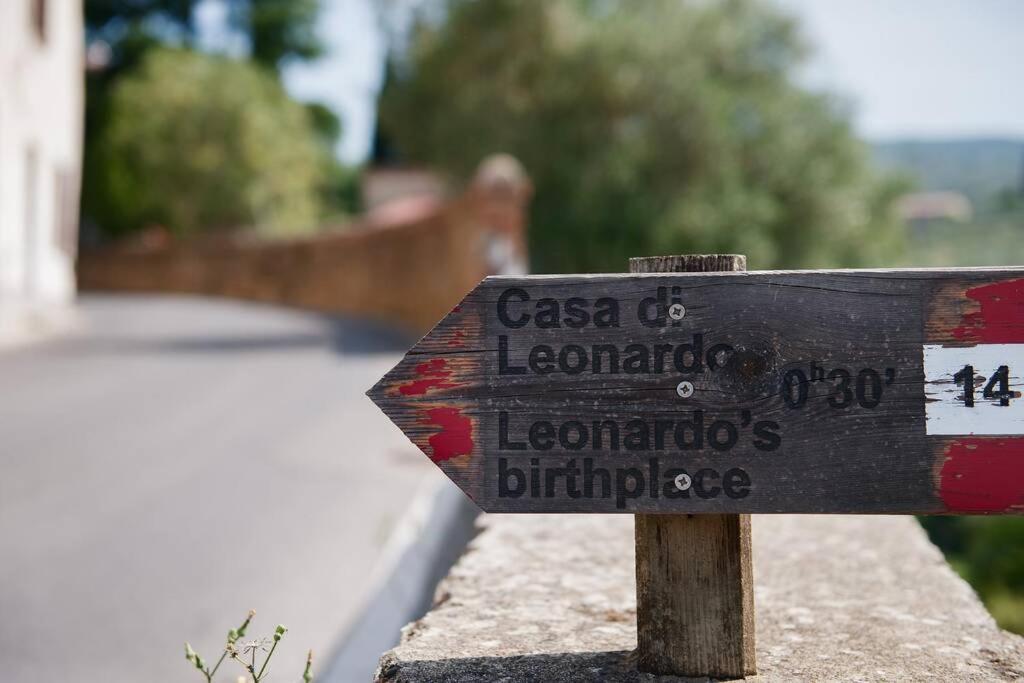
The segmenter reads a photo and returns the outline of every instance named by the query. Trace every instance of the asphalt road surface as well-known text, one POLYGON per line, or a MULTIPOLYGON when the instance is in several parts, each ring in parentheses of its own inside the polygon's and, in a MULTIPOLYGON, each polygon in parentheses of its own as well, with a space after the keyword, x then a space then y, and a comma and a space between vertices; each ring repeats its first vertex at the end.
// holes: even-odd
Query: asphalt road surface
MULTIPOLYGON (((409 340, 378 327, 274 308, 198 298, 86 296, 79 303, 77 328, 63 337, 0 353, 0 679, 8 683, 39 682, 202 681, 183 659, 185 639, 209 659, 218 656, 226 632, 253 607, 258 612, 250 635, 269 635, 278 622, 290 628, 275 657, 270 680, 298 681, 307 647, 326 658, 343 630, 351 624, 376 578, 374 568, 384 542, 420 486, 440 475, 362 394, 395 362, 409 340)), ((226 666, 218 680, 233 681, 242 670, 226 666)))

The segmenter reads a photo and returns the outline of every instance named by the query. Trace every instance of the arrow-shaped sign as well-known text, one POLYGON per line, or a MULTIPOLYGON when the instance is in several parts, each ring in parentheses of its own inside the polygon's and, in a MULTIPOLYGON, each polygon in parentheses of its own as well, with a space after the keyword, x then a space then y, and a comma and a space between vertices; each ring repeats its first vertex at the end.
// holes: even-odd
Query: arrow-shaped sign
POLYGON ((482 509, 495 512, 850 513, 1024 513, 1024 268, 999 269, 810 271, 644 275, 493 277, 485 279, 368 393, 374 402, 482 509))

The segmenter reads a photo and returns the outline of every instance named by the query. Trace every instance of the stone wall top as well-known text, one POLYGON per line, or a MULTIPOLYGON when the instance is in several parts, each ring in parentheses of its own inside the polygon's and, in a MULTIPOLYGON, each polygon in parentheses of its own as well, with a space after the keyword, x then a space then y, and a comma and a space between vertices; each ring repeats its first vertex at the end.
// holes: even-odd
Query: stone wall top
MULTIPOLYGON (((753 517, 758 675, 749 681, 901 681, 906 680, 1011 681, 1024 679, 1024 639, 999 629, 969 586, 956 575, 913 518, 875 516, 764 516, 753 517)), ((575 515, 492 515, 482 518, 483 530, 439 589, 437 604, 423 619, 406 626, 400 646, 382 656, 376 680, 389 683, 430 680, 459 681, 639 681, 670 680, 636 673, 631 653, 636 646, 633 519, 623 516, 575 515)))

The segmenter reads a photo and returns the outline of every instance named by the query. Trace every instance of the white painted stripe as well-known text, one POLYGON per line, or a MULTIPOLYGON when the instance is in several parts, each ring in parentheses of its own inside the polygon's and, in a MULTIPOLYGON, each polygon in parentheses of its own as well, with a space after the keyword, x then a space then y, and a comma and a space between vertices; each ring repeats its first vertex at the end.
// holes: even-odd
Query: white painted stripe
POLYGON ((970 347, 946 347, 939 345, 923 345, 926 407, 926 433, 937 435, 1001 435, 1024 434, 1024 397, 1019 396, 1024 386, 1024 344, 981 344, 970 347), (1008 367, 1009 389, 1017 395, 1009 399, 1009 406, 1001 406, 999 398, 983 398, 983 390, 999 367, 1004 365, 1008 367), (966 407, 963 384, 955 381, 954 376, 970 364, 974 371, 974 407, 966 407))

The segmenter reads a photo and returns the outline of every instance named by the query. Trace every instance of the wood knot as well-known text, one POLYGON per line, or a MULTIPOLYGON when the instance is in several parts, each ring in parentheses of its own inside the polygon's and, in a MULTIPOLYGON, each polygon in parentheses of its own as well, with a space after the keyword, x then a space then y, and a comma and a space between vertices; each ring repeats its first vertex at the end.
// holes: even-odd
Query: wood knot
POLYGON ((772 346, 765 344, 733 349, 719 374, 718 381, 720 389, 738 398, 746 400, 754 399, 771 392, 777 361, 777 354, 772 346))
POLYGON ((768 364, 766 358, 762 355, 750 350, 736 351, 733 356, 733 363, 735 367, 735 372, 744 379, 751 380, 762 374, 766 369, 768 364))

